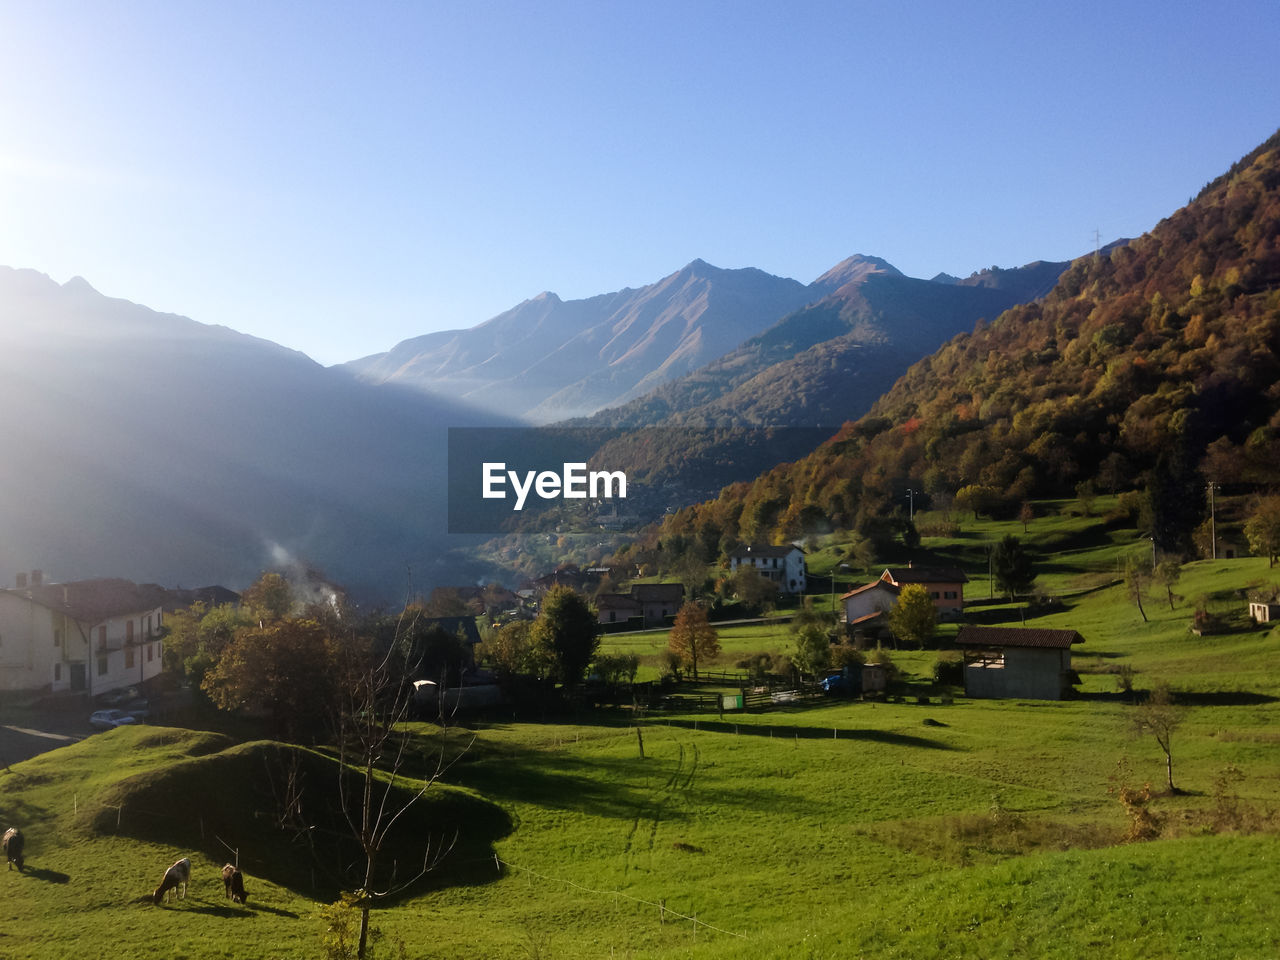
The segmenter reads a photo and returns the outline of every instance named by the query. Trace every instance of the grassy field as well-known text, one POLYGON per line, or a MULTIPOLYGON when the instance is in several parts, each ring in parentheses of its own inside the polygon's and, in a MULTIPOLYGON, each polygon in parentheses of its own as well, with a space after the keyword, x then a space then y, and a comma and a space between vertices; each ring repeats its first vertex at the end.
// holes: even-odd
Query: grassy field
MULTIPOLYGON (((1078 629, 1087 641, 1073 653, 1084 682, 1072 701, 828 702, 747 715, 650 717, 638 735, 623 714, 584 714, 576 724, 491 720, 469 726, 474 741, 402 843, 407 847, 457 821, 468 838, 423 888, 375 916, 391 941, 402 940, 409 958, 881 958, 976 957, 1265 958, 1280 955, 1275 893, 1280 876, 1280 633, 1259 628, 1200 638, 1187 630, 1197 597, 1224 615, 1241 608, 1238 592, 1251 582, 1280 580, 1262 559, 1204 562, 1185 567, 1173 609, 1153 591, 1144 621, 1113 575, 1117 559, 1144 546, 1128 531, 1106 529, 1097 518, 1045 518, 1042 588, 1059 602, 1031 609, 1031 624, 1078 629), (1132 666, 1137 689, 1168 680, 1179 692, 1186 716, 1173 738, 1175 779, 1185 794, 1160 795, 1165 760, 1154 739, 1133 733, 1134 708, 1116 688, 1118 666, 1132 666), (1116 791, 1151 782, 1160 838, 1126 843, 1129 819, 1116 791)), ((313 879, 306 852, 285 847, 264 825, 274 814, 269 772, 276 748, 197 733, 142 728, 113 731, 23 762, 0 774, 0 814, 29 833, 29 869, 3 877, 8 918, 0 937, 0 957, 320 957, 324 925, 317 911, 333 894, 313 879), (186 854, 195 864, 191 895, 184 903, 156 908, 147 896, 168 863, 186 854), (221 841, 240 847, 252 899, 245 908, 225 901, 216 872, 228 855, 221 841)), ((785 626, 726 629, 722 661, 789 645, 785 626)), ((1002 525, 969 525, 964 537, 925 542, 937 555, 973 563, 1002 525)), ((609 648, 653 656, 666 638, 634 634, 608 639, 609 648)), ((910 675, 928 675, 936 651, 898 651, 894 658, 910 675)), ((998 604, 982 609, 994 622, 1020 623, 1018 608, 998 604)), ((425 751, 437 731, 417 727, 425 751)))

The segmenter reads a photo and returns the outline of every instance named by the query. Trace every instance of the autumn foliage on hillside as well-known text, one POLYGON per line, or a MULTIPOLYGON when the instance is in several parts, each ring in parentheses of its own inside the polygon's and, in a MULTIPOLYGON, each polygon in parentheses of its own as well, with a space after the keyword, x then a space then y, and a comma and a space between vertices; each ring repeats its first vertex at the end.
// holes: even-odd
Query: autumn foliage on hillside
MULTIPOLYGON (((889 521, 908 487, 947 500, 966 488, 991 491, 1014 509, 1027 498, 1070 495, 1086 480, 1102 491, 1143 487, 1175 513, 1196 514, 1205 478, 1258 490, 1276 482, 1280 453, 1280 137, 1278 133, 1201 192, 1194 201, 1136 241, 1074 262, 1045 299, 1008 310, 989 325, 956 337, 934 355, 916 364, 869 412, 811 455, 668 518, 660 536, 707 544, 715 539, 780 541, 828 525, 861 531, 889 521)), ((1186 517, 1157 515, 1156 534, 1170 549, 1186 538, 1186 517)))

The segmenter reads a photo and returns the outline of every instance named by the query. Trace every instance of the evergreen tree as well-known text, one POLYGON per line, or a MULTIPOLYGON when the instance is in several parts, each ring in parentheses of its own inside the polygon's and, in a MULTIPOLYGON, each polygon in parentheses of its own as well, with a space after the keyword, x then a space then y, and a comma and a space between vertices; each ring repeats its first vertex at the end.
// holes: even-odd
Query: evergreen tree
POLYGON ((1031 557, 1023 547, 1019 539, 1013 535, 1007 535, 993 548, 992 561, 994 578, 1001 591, 1013 601, 1018 595, 1028 593, 1036 579, 1031 557))
POLYGON ((580 681, 598 649, 600 633, 596 615, 585 599, 570 588, 557 585, 548 591, 543 599, 540 612, 531 630, 531 639, 550 665, 553 678, 567 684, 574 684, 580 681))

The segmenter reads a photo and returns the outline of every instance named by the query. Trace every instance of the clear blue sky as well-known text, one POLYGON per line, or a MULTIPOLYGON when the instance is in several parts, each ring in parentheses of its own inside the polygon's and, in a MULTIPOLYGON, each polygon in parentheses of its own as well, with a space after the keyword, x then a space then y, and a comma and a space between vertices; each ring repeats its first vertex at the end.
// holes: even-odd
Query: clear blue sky
POLYGON ((1238 2, 979 3, 539 2, 380 3, 0 0, 0 264, 39 269, 61 282, 80 274, 104 293, 269 338, 329 364, 388 349, 401 339, 441 328, 472 326, 545 289, 571 299, 653 282, 698 256, 721 267, 752 266, 807 282, 853 252, 882 256, 915 277, 1075 256, 1108 239, 1143 233, 1280 126, 1280 5, 1273 0, 1238 2))

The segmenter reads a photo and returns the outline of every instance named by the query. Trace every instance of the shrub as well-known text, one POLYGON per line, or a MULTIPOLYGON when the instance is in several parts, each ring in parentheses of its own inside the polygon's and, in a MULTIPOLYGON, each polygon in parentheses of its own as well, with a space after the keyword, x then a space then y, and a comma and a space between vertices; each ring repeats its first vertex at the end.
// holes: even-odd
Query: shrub
POLYGON ((850 643, 842 642, 831 647, 830 656, 830 664, 833 669, 842 669, 848 666, 861 666, 866 660, 865 655, 850 643))
POLYGON ((933 666, 933 678, 934 682, 941 685, 960 686, 964 685, 964 668, 962 656, 956 651, 942 651, 938 656, 933 666))

